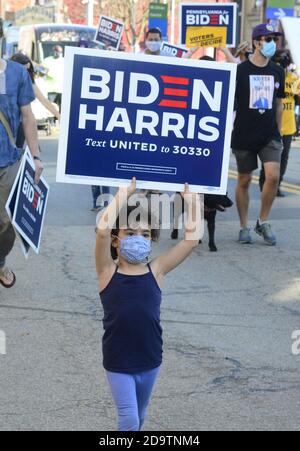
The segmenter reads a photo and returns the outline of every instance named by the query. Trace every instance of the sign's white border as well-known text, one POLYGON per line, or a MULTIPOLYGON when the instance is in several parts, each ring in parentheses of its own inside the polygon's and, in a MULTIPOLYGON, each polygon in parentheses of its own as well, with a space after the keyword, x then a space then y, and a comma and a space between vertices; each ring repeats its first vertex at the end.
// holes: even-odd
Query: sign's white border
MULTIPOLYGON (((10 207, 10 203, 14 194, 16 190, 16 188, 20 180, 20 175, 23 169, 24 162, 24 158, 23 156, 16 176, 5 207, 11 223, 13 219, 12 211, 11 213, 10 207)), ((25 259, 28 259, 29 251, 29 250, 25 248, 23 241, 23 237, 21 237, 17 231, 16 229, 15 232, 17 236, 25 259)))
POLYGON ((235 48, 236 46, 237 19, 237 15, 238 7, 237 3, 181 3, 180 6, 180 15, 179 13, 180 21, 180 30, 179 41, 180 39, 179 45, 185 45, 185 36, 183 36, 183 29, 182 25, 183 13, 183 7, 199 8, 203 9, 208 8, 220 9, 225 6, 229 6, 233 7, 233 12, 234 16, 233 21, 233 39, 231 43, 227 44, 228 49, 229 48, 235 48))
MULTIPOLYGON (((58 151, 58 158, 56 182, 117 187, 123 186, 127 186, 130 180, 113 178, 113 179, 82 176, 66 174, 66 167, 70 112, 72 88, 74 59, 75 55, 79 55, 99 58, 103 57, 107 58, 137 61, 141 63, 141 68, 143 62, 150 62, 156 64, 164 63, 168 65, 174 65, 205 68, 217 70, 228 71, 230 74, 229 96, 226 117, 226 130, 224 143, 222 173, 220 186, 214 187, 195 185, 190 186, 191 192, 203 193, 226 194, 227 188, 230 156, 234 101, 237 65, 230 63, 221 63, 178 58, 160 57, 140 54, 138 55, 120 52, 110 52, 94 49, 87 49, 71 47, 66 47, 65 60, 65 71, 62 101, 61 128, 58 151)), ((183 191, 183 185, 174 183, 164 183, 141 181, 138 180, 137 187, 145 189, 153 189, 165 191, 183 191)))

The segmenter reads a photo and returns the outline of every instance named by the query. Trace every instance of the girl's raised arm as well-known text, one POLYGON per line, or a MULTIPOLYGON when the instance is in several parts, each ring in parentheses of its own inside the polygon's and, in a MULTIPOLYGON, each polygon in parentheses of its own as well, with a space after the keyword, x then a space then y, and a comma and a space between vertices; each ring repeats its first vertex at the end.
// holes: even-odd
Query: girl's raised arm
POLYGON ((98 276, 105 271, 114 265, 114 263, 111 254, 111 231, 115 224, 121 209, 127 205, 128 199, 136 190, 136 179, 133 177, 130 187, 120 188, 118 192, 111 203, 110 203, 101 216, 97 225, 97 231, 95 255, 96 261, 96 268, 98 276))
POLYGON ((190 193, 188 184, 186 184, 184 193, 181 194, 187 206, 187 219, 185 233, 185 238, 178 244, 154 260, 151 265, 153 269, 158 276, 163 276, 170 272, 183 262, 199 244, 199 240, 202 238, 201 233, 201 206, 199 194, 194 194, 190 193))

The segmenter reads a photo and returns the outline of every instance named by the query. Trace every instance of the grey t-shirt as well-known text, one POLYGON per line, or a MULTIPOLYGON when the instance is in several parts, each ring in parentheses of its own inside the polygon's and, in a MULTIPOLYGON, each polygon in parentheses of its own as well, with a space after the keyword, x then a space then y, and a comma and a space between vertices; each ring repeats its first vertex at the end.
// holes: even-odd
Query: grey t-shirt
MULTIPOLYGON (((0 109, 5 116, 9 123, 14 137, 16 139, 21 117, 21 107, 24 106, 29 105, 35 98, 31 80, 27 71, 21 64, 10 61, 7 61, 7 66, 5 71, 2 75, 0 98, 0 109)), ((20 157, 20 151, 11 145, 8 135, 2 123, 0 121, 0 167, 6 167, 15 163, 20 157)))

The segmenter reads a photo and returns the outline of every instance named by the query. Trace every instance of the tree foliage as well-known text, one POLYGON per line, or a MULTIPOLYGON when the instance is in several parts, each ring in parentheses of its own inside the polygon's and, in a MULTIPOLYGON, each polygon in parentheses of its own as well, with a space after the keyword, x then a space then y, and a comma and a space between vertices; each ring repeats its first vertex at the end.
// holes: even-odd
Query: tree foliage
POLYGON ((99 0, 100 14, 102 14, 113 17, 122 21, 125 25, 125 31, 127 40, 129 45, 133 46, 142 39, 145 29, 148 17, 149 5, 152 0, 99 0))

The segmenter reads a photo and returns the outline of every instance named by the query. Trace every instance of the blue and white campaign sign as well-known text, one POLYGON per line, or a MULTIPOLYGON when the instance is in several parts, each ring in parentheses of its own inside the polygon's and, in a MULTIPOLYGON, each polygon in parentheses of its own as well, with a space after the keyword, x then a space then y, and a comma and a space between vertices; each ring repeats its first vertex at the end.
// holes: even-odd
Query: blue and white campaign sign
MULTIPOLYGON (((6 204, 6 210, 11 222, 12 222, 15 208, 18 190, 19 187, 20 175, 23 169, 24 158, 23 158, 10 193, 6 204)), ((15 229, 15 232, 18 238, 21 245, 21 248, 25 258, 27 259, 29 254, 30 246, 24 239, 24 238, 20 236, 18 232, 15 229)))
POLYGON ((236 74, 236 65, 232 64, 144 55, 138 55, 68 47, 66 51, 61 130, 59 145, 57 181, 95 185, 118 186, 125 185, 136 175, 139 188, 182 191, 184 183, 189 182, 192 191, 202 193, 226 193, 227 186, 236 74))
POLYGON ((49 191, 49 187, 44 178, 42 176, 38 185, 34 183, 35 168, 28 150, 24 156, 18 175, 9 197, 6 208, 11 218, 12 224, 22 239, 24 247, 28 254, 29 246, 37 253, 39 253, 40 243, 49 191))
POLYGON ((180 44, 185 46, 188 27, 227 27, 227 47, 231 48, 236 46, 237 15, 237 3, 190 3, 188 4, 184 3, 180 5, 180 44))
POLYGON ((101 44, 106 48, 110 48, 118 50, 121 41, 124 28, 124 24, 121 22, 111 18, 102 15, 100 18, 99 23, 94 40, 95 41, 101 44))
POLYGON ((187 49, 182 47, 176 46, 167 42, 163 42, 161 49, 161 56, 165 56, 181 58, 188 53, 188 50, 187 49))

